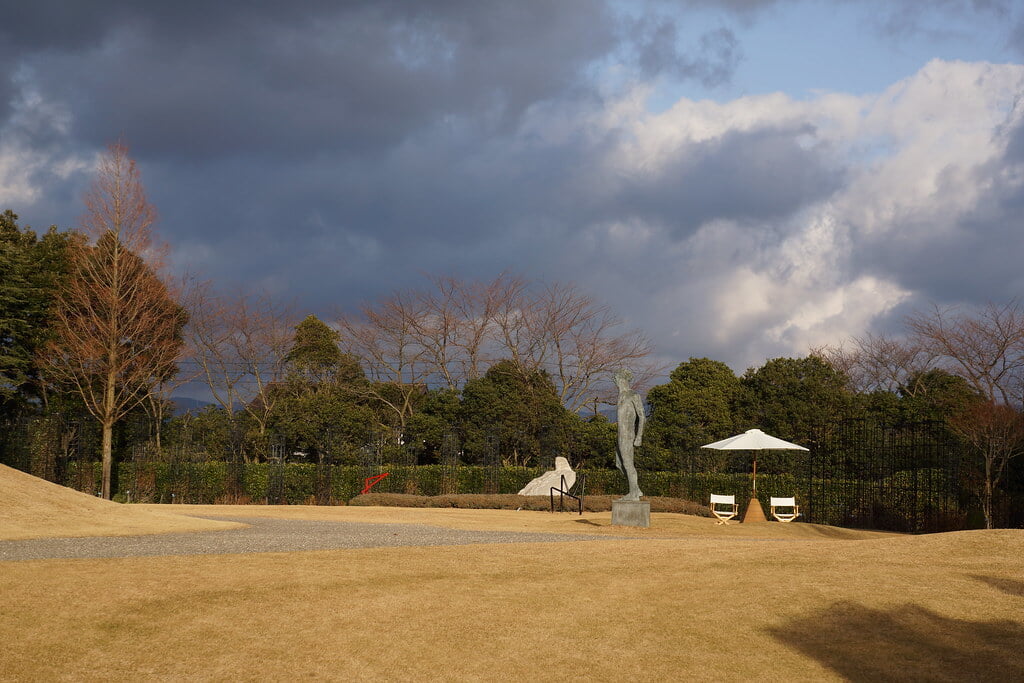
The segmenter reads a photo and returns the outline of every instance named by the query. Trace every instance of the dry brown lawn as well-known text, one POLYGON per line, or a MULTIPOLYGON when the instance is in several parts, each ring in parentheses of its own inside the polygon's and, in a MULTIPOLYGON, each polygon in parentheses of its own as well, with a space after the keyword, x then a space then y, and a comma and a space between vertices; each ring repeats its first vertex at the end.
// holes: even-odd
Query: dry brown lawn
POLYGON ((808 524, 741 524, 717 525, 713 518, 664 513, 652 513, 652 527, 646 529, 611 526, 611 512, 576 514, 529 511, 440 508, 412 508, 345 506, 336 507, 324 506, 133 505, 132 508, 189 515, 233 517, 269 517, 293 519, 379 523, 424 524, 441 527, 487 531, 512 531, 587 534, 633 538, 680 538, 693 536, 728 539, 750 538, 800 540, 846 540, 893 537, 897 535, 884 532, 855 530, 808 524))
MULTIPOLYGON (((589 542, 389 548, 269 554, 0 562, 0 678, 14 680, 280 680, 303 679, 354 680, 743 680, 1024 680, 1024 532, 1013 530, 963 532, 922 536, 876 534, 802 524, 716 525, 712 519, 655 514, 651 530, 611 528, 609 512, 583 515, 484 510, 172 506, 175 514, 265 515, 389 523, 422 523, 473 529, 586 532, 630 538, 589 542)), ((153 513, 153 508, 131 506, 129 513, 153 513)))

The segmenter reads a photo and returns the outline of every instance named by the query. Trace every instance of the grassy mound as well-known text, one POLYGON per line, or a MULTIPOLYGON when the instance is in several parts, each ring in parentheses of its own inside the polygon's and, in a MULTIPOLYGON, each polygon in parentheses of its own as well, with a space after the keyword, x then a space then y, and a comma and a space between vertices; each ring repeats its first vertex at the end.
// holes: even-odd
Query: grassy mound
POLYGON ((224 529, 242 526, 235 523, 199 519, 152 510, 145 510, 100 499, 44 480, 0 464, 0 540, 12 540, 47 537, 70 537, 112 535, 127 535, 224 529))

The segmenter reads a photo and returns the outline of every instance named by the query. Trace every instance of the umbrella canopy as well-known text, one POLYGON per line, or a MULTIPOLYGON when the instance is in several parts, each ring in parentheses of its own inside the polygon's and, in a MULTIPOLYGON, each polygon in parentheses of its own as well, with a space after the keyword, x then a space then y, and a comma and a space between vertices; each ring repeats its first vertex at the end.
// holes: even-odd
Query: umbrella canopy
POLYGON ((702 446, 704 448, 727 450, 763 450, 768 449, 791 450, 800 450, 807 451, 808 449, 799 445, 771 436, 758 429, 751 429, 741 434, 734 436, 702 446))
MULTIPOLYGON (((751 429, 741 434, 702 446, 702 448, 707 448, 725 450, 797 450, 808 451, 809 449, 787 441, 768 435, 758 429, 751 429)), ((756 481, 757 461, 756 452, 753 461, 753 468, 752 487, 756 496, 756 481)))

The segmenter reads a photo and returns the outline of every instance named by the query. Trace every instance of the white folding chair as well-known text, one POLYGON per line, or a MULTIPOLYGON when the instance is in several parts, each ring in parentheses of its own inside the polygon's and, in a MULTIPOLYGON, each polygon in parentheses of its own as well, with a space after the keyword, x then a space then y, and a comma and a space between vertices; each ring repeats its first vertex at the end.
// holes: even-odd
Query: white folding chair
POLYGON ((774 518, 780 522, 791 522, 800 515, 799 508, 795 502, 795 497, 770 497, 770 513, 774 518))
POLYGON ((727 525, 729 520, 738 515, 738 505, 736 504, 734 495, 723 495, 711 494, 710 499, 710 510, 714 516, 718 519, 717 524, 727 525))

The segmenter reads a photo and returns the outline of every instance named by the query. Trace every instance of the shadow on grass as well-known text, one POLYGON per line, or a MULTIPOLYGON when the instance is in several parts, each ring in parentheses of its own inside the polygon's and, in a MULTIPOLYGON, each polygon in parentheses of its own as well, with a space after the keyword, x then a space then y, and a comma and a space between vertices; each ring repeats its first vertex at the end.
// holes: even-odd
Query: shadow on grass
POLYGON ((795 620, 784 626, 768 628, 767 632, 788 647, 816 660, 841 676, 853 680, 973 680, 1024 681, 1024 623, 1012 621, 971 621, 948 618, 914 605, 886 611, 870 608, 850 602, 840 602, 829 608, 795 620))
POLYGON ((973 578, 992 587, 1014 596, 1019 597, 1024 597, 1024 581, 978 575, 972 575, 973 578))
MULTIPOLYGON (((862 529, 854 529, 842 527, 834 527, 798 522, 802 528, 810 530, 814 535, 829 539, 847 539, 851 537, 851 532, 860 531, 868 531, 878 533, 874 530, 862 529)), ((778 522, 771 522, 774 524, 778 522)))
POLYGON ((576 523, 583 524, 598 527, 606 526, 588 519, 578 519, 573 521, 576 523))

